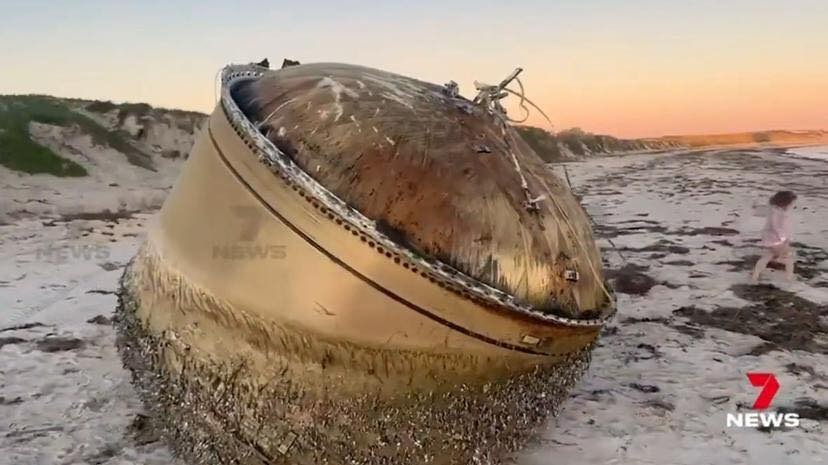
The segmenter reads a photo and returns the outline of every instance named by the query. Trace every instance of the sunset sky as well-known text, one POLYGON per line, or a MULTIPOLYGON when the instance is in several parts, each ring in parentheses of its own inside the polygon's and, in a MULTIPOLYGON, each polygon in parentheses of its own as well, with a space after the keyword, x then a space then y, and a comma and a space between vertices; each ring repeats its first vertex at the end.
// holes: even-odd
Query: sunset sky
MULTIPOLYGON (((828 129, 828 0, 711 0, 449 1, 238 1, 188 0, 170 1, 0 0, 0 93, 46 93, 60 96, 136 102, 209 112, 214 105, 214 82, 218 69, 229 62, 251 62, 268 56, 277 66, 285 56, 305 62, 332 61, 367 65, 439 83, 456 80, 465 96, 473 96, 473 80, 496 83, 517 66, 525 68, 523 79, 528 94, 551 116, 556 129, 578 126, 590 131, 628 137, 770 129, 828 129)), ((544 125, 537 114, 529 122, 544 125)))

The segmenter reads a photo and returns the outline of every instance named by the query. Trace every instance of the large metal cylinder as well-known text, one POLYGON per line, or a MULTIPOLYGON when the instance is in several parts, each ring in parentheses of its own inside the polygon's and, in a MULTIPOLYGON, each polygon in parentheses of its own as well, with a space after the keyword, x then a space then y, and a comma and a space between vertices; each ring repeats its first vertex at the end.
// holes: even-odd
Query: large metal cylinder
POLYGON ((222 99, 196 143, 180 177, 149 232, 148 239, 123 275, 117 320, 119 348, 141 394, 178 453, 196 463, 394 464, 495 462, 524 444, 564 397, 587 364, 589 348, 614 309, 612 297, 604 285, 599 256, 585 215, 569 191, 495 115, 463 99, 442 93, 439 87, 375 70, 344 65, 305 65, 274 72, 255 66, 227 67, 222 76, 222 99), (537 209, 524 204, 526 191, 545 196, 537 209))

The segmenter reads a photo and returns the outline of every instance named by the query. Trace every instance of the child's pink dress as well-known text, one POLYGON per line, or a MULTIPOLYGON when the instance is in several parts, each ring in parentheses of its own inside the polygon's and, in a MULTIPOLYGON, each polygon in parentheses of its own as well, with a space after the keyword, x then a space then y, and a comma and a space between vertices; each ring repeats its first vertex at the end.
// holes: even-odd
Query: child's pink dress
POLYGON ((786 243, 790 243, 792 239, 792 219, 789 210, 775 206, 772 206, 771 210, 766 220, 765 226, 762 231, 762 245, 767 248, 776 248, 786 243))

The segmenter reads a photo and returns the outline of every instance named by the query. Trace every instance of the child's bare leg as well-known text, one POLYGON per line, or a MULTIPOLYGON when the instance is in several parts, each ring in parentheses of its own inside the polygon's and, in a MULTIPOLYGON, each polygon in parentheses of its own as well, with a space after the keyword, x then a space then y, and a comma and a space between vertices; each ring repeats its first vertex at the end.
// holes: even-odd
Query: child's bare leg
POLYGON ((752 280, 754 283, 758 282, 761 272, 764 271, 768 264, 772 259, 774 255, 771 250, 766 250, 759 259, 756 263, 752 276, 752 280))
POLYGON ((794 281, 795 256, 792 250, 788 249, 786 254, 783 258, 783 262, 785 266, 786 276, 787 280, 794 281))

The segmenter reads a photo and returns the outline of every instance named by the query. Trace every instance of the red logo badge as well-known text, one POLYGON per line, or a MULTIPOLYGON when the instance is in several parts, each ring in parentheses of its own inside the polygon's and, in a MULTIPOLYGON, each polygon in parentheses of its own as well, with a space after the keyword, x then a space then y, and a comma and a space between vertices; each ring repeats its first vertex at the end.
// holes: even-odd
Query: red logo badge
POLYGON ((746 374, 751 384, 755 387, 761 388, 752 408, 756 410, 763 410, 768 408, 778 391, 780 386, 775 376, 770 373, 758 373, 755 372, 746 374))

